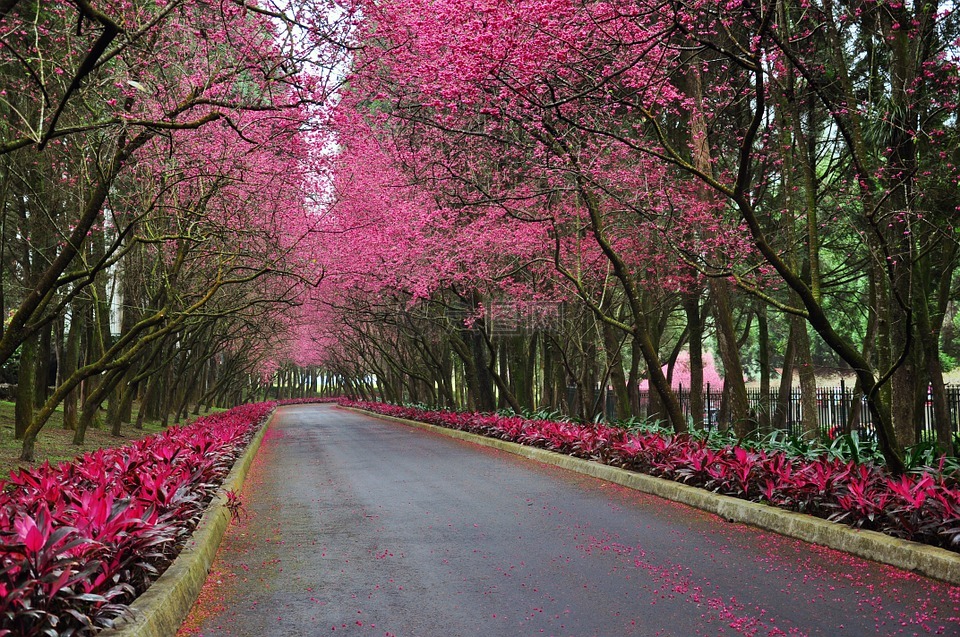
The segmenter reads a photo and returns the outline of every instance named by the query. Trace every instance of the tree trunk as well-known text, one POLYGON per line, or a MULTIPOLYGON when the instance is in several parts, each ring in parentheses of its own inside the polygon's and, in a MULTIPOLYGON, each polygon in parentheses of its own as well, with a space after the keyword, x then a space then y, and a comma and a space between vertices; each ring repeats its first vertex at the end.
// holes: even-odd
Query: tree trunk
POLYGON ((35 404, 36 379, 38 366, 38 357, 40 346, 40 334, 35 334, 23 342, 21 348, 15 409, 15 436, 17 440, 23 440, 26 431, 33 419, 35 404))
MULTIPOLYGON (((930 399, 932 403, 935 438, 938 451, 943 454, 954 455, 952 424, 949 417, 946 388, 940 356, 940 339, 944 317, 952 279, 952 273, 940 274, 946 280, 934 285, 927 271, 926 276, 919 277, 919 287, 926 293, 917 294, 917 324, 922 356, 926 363, 926 370, 930 383, 930 399)), ((956 245, 952 246, 943 252, 956 253, 956 245)))
POLYGON ((627 383, 627 391, 630 408, 629 415, 633 417, 640 417, 640 391, 639 389, 642 354, 639 350, 639 345, 634 337, 630 339, 631 353, 630 368, 627 383))
POLYGON ((483 412, 492 412, 496 410, 496 398, 493 391, 493 380, 488 367, 487 350, 484 334, 479 330, 483 328, 475 324, 467 332, 467 337, 469 342, 472 366, 474 374, 475 394, 473 401, 477 410, 483 412))
POLYGON ((628 392, 627 380, 624 371, 623 358, 621 353, 623 345, 623 335, 617 332, 614 327, 606 323, 602 323, 605 350, 608 358, 609 374, 609 385, 613 387, 614 394, 616 398, 615 418, 626 419, 632 413, 630 396, 628 392))
POLYGON ((771 382, 770 357, 769 330, 767 316, 767 307, 765 303, 759 302, 757 307, 758 347, 758 362, 760 370, 760 397, 758 409, 758 422, 760 431, 763 435, 771 432, 771 406, 770 402, 771 382))
POLYGON ((698 430, 702 429, 704 425, 703 372, 704 371, 702 346, 704 325, 700 306, 701 290, 698 286, 695 290, 686 295, 684 301, 684 308, 689 336, 688 341, 690 381, 689 392, 689 412, 693 429, 698 430))
MULTIPOLYGON (((84 329, 84 310, 79 302, 74 302, 72 310, 61 372, 61 378, 68 378, 76 372, 80 363, 80 345, 81 335, 84 329)), ((75 388, 66 395, 63 405, 63 427, 67 430, 76 430, 79 391, 75 388)))
POLYGON ((538 408, 544 408, 550 411, 560 411, 559 394, 555 381, 554 358, 553 344, 541 334, 539 336, 543 341, 541 344, 540 373, 542 381, 542 389, 538 408))
POLYGON ((793 386, 794 365, 796 346, 796 336, 792 321, 790 321, 790 327, 778 392, 777 402, 772 425, 775 430, 790 431, 790 426, 788 422, 793 386))
POLYGON ((711 279, 709 284, 713 301, 714 315, 717 331, 718 348, 724 368, 724 385, 728 395, 729 419, 737 438, 744 438, 755 428, 750 419, 749 405, 744 378, 744 374, 735 331, 730 300, 730 285, 726 280, 711 279))
POLYGON ((819 435, 819 416, 817 408, 816 381, 812 360, 810 340, 805 321, 799 317, 791 317, 791 331, 796 334, 795 347, 795 360, 799 371, 801 399, 801 436, 808 440, 816 440, 819 435))
POLYGON ((36 370, 34 376, 35 387, 34 392, 34 408, 42 407, 46 400, 49 392, 51 370, 51 359, 53 355, 52 340, 54 323, 49 323, 38 331, 36 358, 36 370))

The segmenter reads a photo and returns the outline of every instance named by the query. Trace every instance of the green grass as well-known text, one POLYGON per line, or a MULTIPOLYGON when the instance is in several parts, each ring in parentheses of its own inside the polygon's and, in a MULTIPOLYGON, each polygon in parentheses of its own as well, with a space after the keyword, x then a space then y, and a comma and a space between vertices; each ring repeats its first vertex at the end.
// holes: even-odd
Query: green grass
MULTIPOLYGON (((84 444, 79 446, 72 444, 74 432, 63 428, 63 416, 60 407, 51 417, 39 434, 35 449, 36 462, 24 463, 18 459, 23 445, 14 436, 14 403, 0 400, 0 479, 5 479, 11 471, 21 467, 38 465, 48 461, 54 464, 66 460, 71 460, 92 450, 122 446, 134 440, 159 432, 163 429, 158 421, 145 421, 143 430, 137 429, 130 425, 123 428, 120 437, 114 437, 107 428, 90 428, 86 431, 84 444)), ((134 421, 137 416, 134 410, 134 421)))

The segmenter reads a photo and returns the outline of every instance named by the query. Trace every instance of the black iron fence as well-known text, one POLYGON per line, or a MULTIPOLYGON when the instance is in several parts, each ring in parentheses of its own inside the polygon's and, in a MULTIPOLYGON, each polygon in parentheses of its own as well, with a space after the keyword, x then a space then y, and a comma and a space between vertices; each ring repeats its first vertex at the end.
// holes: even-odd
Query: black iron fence
MULTIPOLYGON (((869 435, 873 432, 865 399, 851 387, 841 386, 837 387, 818 387, 816 393, 817 420, 821 435, 828 437, 844 430, 847 422, 853 417, 852 428, 869 435)), ((723 394, 722 388, 714 388, 707 385, 703 393, 703 417, 707 427, 721 427, 723 394)), ((802 432, 802 405, 800 388, 794 387, 785 406, 785 429, 798 435, 802 432)), ((775 389, 769 393, 768 400, 763 402, 763 393, 757 389, 750 389, 748 395, 752 416, 758 423, 765 408, 773 421, 773 415, 778 405, 778 393, 775 389)), ((947 386, 947 405, 952 431, 960 434, 960 385, 947 386)), ((932 397, 928 395, 924 405, 920 434, 921 439, 933 438, 934 434, 934 418, 932 397)), ((691 423, 690 391, 681 387, 678 393, 684 415, 691 423)), ((650 391, 640 391, 641 414, 645 416, 649 413, 650 391)))

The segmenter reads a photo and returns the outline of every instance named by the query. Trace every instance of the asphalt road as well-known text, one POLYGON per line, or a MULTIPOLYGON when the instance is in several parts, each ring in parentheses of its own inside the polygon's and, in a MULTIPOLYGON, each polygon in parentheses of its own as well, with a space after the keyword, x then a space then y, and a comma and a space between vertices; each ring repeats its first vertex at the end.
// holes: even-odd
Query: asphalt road
POLYGON ((407 637, 625 636, 806 635, 960 635, 960 588, 720 519, 694 509, 498 451, 327 406, 300 406, 281 409, 265 439, 243 491, 244 517, 230 529, 200 599, 180 635, 231 636, 365 635, 407 637))

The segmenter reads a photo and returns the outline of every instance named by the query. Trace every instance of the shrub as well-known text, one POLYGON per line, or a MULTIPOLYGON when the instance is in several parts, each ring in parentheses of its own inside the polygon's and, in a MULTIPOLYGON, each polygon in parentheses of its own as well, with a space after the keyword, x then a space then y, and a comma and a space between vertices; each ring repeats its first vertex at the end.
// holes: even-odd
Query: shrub
POLYGON ((13 472, 7 482, 0 482, 0 635, 90 635, 107 626, 171 563, 227 474, 275 403, 259 403, 208 416, 119 448, 94 451, 74 461, 13 472))

